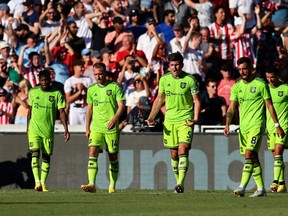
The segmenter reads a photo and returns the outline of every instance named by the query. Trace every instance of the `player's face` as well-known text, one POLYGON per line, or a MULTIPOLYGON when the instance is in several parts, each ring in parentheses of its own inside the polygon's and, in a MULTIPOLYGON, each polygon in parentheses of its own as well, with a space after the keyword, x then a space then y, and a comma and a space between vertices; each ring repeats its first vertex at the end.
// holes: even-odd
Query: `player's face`
POLYGON ((96 82, 97 82, 102 85, 104 85, 106 80, 106 74, 103 70, 102 68, 94 68, 94 75, 96 82))
POLYGON ((181 76, 182 74, 183 63, 182 63, 178 61, 170 61, 169 64, 169 69, 171 70, 173 77, 177 78, 181 76))
POLYGON ((45 91, 49 90, 51 85, 51 78, 49 77, 43 76, 39 78, 39 82, 42 89, 45 91))
POLYGON ((266 72, 266 78, 269 84, 274 87, 275 86, 277 81, 277 77, 276 77, 275 73, 270 73, 266 72))
POLYGON ((245 62, 241 64, 239 64, 237 69, 238 69, 240 75, 243 80, 248 81, 250 78, 252 74, 251 69, 247 63, 245 62))

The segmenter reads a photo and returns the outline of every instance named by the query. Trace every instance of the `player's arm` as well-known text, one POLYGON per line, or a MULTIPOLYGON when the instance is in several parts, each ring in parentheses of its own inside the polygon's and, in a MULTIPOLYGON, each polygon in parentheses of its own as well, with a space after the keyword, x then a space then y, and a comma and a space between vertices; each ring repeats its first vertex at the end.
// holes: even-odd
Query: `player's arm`
POLYGON ((226 125, 224 131, 224 135, 227 136, 229 135, 229 127, 236 109, 237 102, 233 100, 230 100, 230 104, 227 111, 226 118, 226 125))
POLYGON ((114 127, 116 123, 119 119, 123 112, 124 112, 125 108, 124 100, 121 100, 117 101, 118 108, 115 114, 111 120, 109 122, 107 126, 107 127, 109 130, 113 128, 114 128, 114 127))
POLYGON ((159 111, 163 104, 165 100, 165 93, 158 92, 157 98, 155 100, 153 104, 152 109, 148 118, 148 124, 154 124, 154 120, 159 111))
POLYGON ((186 124, 184 125, 188 126, 192 126, 197 123, 199 118, 199 114, 201 110, 201 103, 200 99, 199 94, 193 94, 192 97, 193 97, 194 105, 194 119, 190 121, 186 121, 186 124))
POLYGON ((67 116, 64 108, 60 108, 59 111, 60 115, 60 119, 62 124, 64 128, 64 137, 66 143, 70 138, 70 134, 68 128, 67 120, 67 116))
POLYGON ((86 137, 89 138, 90 134, 90 128, 92 117, 92 112, 93 114, 92 108, 92 104, 88 104, 87 106, 86 115, 86 137))
POLYGON ((267 108, 268 109, 271 116, 275 125, 277 135, 281 137, 282 139, 285 135, 285 134, 278 121, 278 118, 272 103, 271 99, 269 98, 270 99, 265 99, 265 104, 267 108))

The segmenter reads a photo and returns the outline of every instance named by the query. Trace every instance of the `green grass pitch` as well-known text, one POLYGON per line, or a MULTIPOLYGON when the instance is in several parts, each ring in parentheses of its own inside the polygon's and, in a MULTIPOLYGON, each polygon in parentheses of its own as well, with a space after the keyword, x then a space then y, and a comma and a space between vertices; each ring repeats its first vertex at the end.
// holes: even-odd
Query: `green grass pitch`
POLYGON ((102 215, 113 216, 117 215, 130 216, 152 215, 163 216, 193 215, 202 216, 236 216, 263 215, 267 216, 272 215, 283 216, 288 214, 288 193, 276 194, 278 193, 268 193, 268 197, 249 198, 248 196, 252 194, 252 191, 248 191, 245 197, 235 197, 231 191, 196 191, 188 190, 183 194, 174 194, 172 190, 119 190, 114 194, 110 194, 105 190, 99 190, 95 193, 86 193, 79 190, 52 190, 46 193, 31 190, 9 189, 0 189, 0 216, 27 215, 32 216, 36 215, 40 216, 49 215, 65 215, 69 216, 76 215, 93 215, 98 216, 102 215))

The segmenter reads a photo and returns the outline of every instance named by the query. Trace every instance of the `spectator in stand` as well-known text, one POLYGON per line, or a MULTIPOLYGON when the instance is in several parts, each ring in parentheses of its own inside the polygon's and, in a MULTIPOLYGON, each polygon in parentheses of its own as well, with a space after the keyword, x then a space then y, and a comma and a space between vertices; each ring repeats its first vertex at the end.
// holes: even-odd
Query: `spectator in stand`
POLYGON ((184 0, 187 5, 192 8, 196 10, 197 11, 197 15, 200 23, 200 27, 204 27, 209 26, 212 22, 213 7, 212 3, 208 0, 199 0, 199 3, 196 3, 192 0, 184 0))
POLYGON ((116 57, 119 51, 125 50, 124 49, 124 47, 122 41, 126 35, 133 35, 132 32, 126 31, 124 30, 123 23, 124 22, 121 17, 117 17, 116 15, 113 20, 114 31, 108 33, 105 38, 105 44, 109 49, 113 51, 110 61, 115 64, 112 65, 112 71, 115 71, 116 69, 116 57))
POLYGON ((171 42, 169 41, 175 37, 174 33, 173 29, 174 30, 173 26, 175 22, 175 12, 176 11, 168 9, 170 10, 165 10, 164 13, 165 21, 162 23, 158 24, 156 28, 158 33, 163 33, 165 39, 165 43, 169 44, 167 43, 171 42))
POLYGON ((245 29, 249 29, 253 28, 256 24, 256 20, 254 14, 254 7, 255 5, 260 3, 260 0, 248 0, 250 1, 244 0, 229 0, 229 6, 231 15, 234 16, 234 22, 239 16, 243 16, 241 15, 242 13, 245 17, 246 22, 245 25, 245 29))
POLYGON ((90 50, 86 48, 82 50, 81 53, 82 59, 84 63, 84 71, 90 66, 92 66, 91 55, 91 50, 90 50))
POLYGON ((193 19, 190 24, 190 29, 187 35, 186 34, 184 45, 182 51, 184 59, 184 64, 183 71, 193 74, 198 74, 202 77, 202 81, 205 81, 206 74, 208 71, 205 60, 202 50, 200 50, 200 46, 202 37, 200 33, 196 31, 193 31, 194 27, 193 26, 193 19))
POLYGON ((151 18, 148 18, 146 22, 146 26, 147 32, 139 37, 136 49, 138 50, 142 50, 145 54, 146 57, 148 61, 148 63, 151 63, 153 52, 154 49, 158 42, 163 41, 164 41, 164 35, 161 33, 158 34, 156 28, 156 22, 154 18, 150 17, 151 18))
POLYGON ((95 63, 99 63, 102 62, 101 53, 97 50, 92 50, 90 54, 91 59, 92 63, 90 67, 89 65, 84 72, 83 76, 90 77, 92 80, 94 84, 96 81, 94 74, 93 66, 95 63))
POLYGON ((230 104, 230 96, 232 87, 235 82, 235 81, 232 77, 232 68, 225 64, 223 64, 220 69, 220 73, 222 74, 222 78, 219 83, 218 86, 217 91, 217 95, 218 95, 224 98, 228 107, 230 104))
POLYGON ((10 9, 8 5, 5 3, 1 3, 0 6, 0 16, 1 24, 6 28, 8 27, 9 19, 11 18, 9 12, 10 14, 10 9))
POLYGON ((224 98, 217 95, 217 84, 216 80, 212 79, 207 79, 206 82, 206 91, 202 93, 200 97, 201 105, 201 110, 199 118, 199 124, 202 125, 221 125, 225 124, 227 106, 224 98))
POLYGON ((7 41, 5 42, 10 43, 10 39, 7 33, 6 32, 5 28, 1 23, 0 26, 0 40, 3 41, 7 41))
POLYGON ((10 63, 10 45, 5 41, 0 41, 0 52, 1 58, 5 59, 9 67, 10 63))
POLYGON ((20 66, 22 73, 23 77, 29 81, 32 87, 34 87, 39 84, 39 80, 38 75, 40 71, 44 68, 42 64, 41 65, 40 55, 36 52, 30 52, 28 56, 28 60, 29 62, 25 67, 23 64, 23 59, 24 51, 30 46, 26 45, 25 45, 22 50, 18 60, 18 65, 20 66))
POLYGON ((47 6, 47 9, 41 14, 39 18, 39 22, 41 33, 42 36, 46 36, 48 33, 52 33, 57 30, 57 27, 60 26, 60 22, 55 20, 56 12, 56 11, 54 7, 53 8, 53 3, 50 1, 47 6))
POLYGON ((14 118, 14 111, 12 105, 12 103, 8 101, 8 92, 4 89, 0 87, 0 125, 9 124, 11 124, 13 122, 14 118))
POLYGON ((38 37, 33 33, 32 33, 28 35, 27 40, 25 45, 21 47, 21 51, 19 55, 19 65, 23 65, 22 64, 26 67, 28 67, 29 63, 29 55, 31 52, 35 52, 38 53, 39 56, 42 61, 43 58, 41 50, 42 52, 44 45, 45 44, 41 41, 39 41, 39 37, 38 37))
POLYGON ((10 9, 10 14, 14 15, 13 16, 13 18, 17 18, 17 17, 21 16, 24 11, 23 1, 21 0, 22 1, 16 0, 11 0, 7 3, 10 9))
POLYGON ((78 28, 77 35, 80 38, 84 39, 86 47, 87 48, 89 49, 91 46, 92 37, 92 33, 90 29, 87 21, 85 18, 85 8, 82 2, 78 1, 75 1, 74 4, 73 8, 75 13, 67 19, 67 26, 70 21, 74 21, 76 24, 78 28))
POLYGON ((180 52, 181 53, 183 45, 184 45, 185 37, 183 27, 183 25, 179 23, 175 23, 173 27, 175 37, 174 38, 170 40, 168 49, 170 53, 180 52))
MULTIPOLYGON (((75 57, 74 55, 73 61, 76 59, 81 57, 81 53, 79 51, 83 50, 86 46, 85 44, 85 40, 82 38, 77 36, 79 31, 79 29, 75 21, 71 21, 67 23, 67 34, 65 38, 64 37, 65 42, 66 42, 70 45, 74 52, 75 57)), ((65 37, 65 34, 64 35, 65 37)))
POLYGON ((160 77, 164 75, 168 68, 168 57, 167 44, 163 42, 159 42, 154 49, 152 57, 152 61, 150 65, 151 71, 157 75, 157 81, 159 84, 160 77))
POLYGON ((201 40, 200 48, 203 52, 205 59, 206 64, 208 69, 207 77, 213 77, 217 80, 221 79, 221 74, 217 73, 219 72, 218 67, 218 62, 217 49, 219 52, 219 48, 215 46, 215 45, 210 37, 210 31, 208 27, 203 27, 200 29, 200 33, 202 37, 202 42, 201 40))
POLYGON ((150 93, 148 84, 145 77, 144 77, 139 74, 139 75, 135 77, 134 81, 134 85, 135 91, 129 94, 128 98, 126 100, 127 112, 127 116, 130 112, 137 104, 138 103, 141 96, 150 97, 150 93))
POLYGON ((77 60, 73 63, 74 75, 67 79, 64 84, 64 88, 66 101, 70 104, 69 115, 69 124, 72 125, 85 125, 86 121, 86 113, 87 103, 86 101, 87 89, 92 83, 92 79, 88 77, 84 77, 83 75, 84 71, 84 62, 80 60, 77 60))
POLYGON ((169 10, 167 9, 174 10, 175 12, 175 22, 178 23, 185 23, 185 21, 186 17, 190 16, 190 15, 195 13, 195 10, 188 6, 184 1, 180 0, 168 0, 164 5, 164 10, 169 10))
POLYGON ((9 77, 7 63, 5 59, 1 58, 1 55, 0 58, 0 88, 2 88, 7 85, 8 80, 9 82, 9 77))
POLYGON ((211 37, 215 39, 216 46, 219 47, 219 52, 220 60, 224 63, 231 64, 232 66, 232 54, 230 50, 230 36, 234 31, 234 29, 232 25, 226 22, 226 17, 224 9, 225 8, 221 5, 220 5, 213 9, 215 10, 214 11, 215 21, 209 26, 211 37))
POLYGON ((126 29, 132 32, 134 36, 136 42, 137 40, 138 42, 138 38, 147 31, 146 30, 146 29, 141 22, 141 15, 143 14, 140 14, 139 10, 135 9, 132 9, 129 14, 129 20, 130 24, 126 29))
POLYGON ((135 69, 136 59, 132 57, 134 56, 129 55, 125 57, 125 59, 124 64, 117 80, 118 83, 123 87, 123 91, 126 99, 127 97, 128 99, 129 94, 135 91, 134 80, 135 82, 135 76, 136 78, 139 74, 139 69, 137 72, 135 69))
POLYGON ((245 31, 246 17, 245 15, 240 13, 240 11, 237 13, 241 16, 234 19, 235 32, 231 33, 230 39, 233 45, 234 51, 234 65, 235 69, 237 67, 236 63, 239 58, 244 57, 249 57, 252 61, 253 67, 257 66, 256 65, 256 59, 254 51, 254 36, 257 32, 262 27, 259 12, 260 14, 260 6, 256 4, 255 8, 255 12, 257 21, 257 25, 255 26, 251 29, 245 31))
POLYGON ((23 24, 19 24, 16 28, 17 29, 13 30, 12 23, 13 22, 9 23, 9 24, 7 32, 9 37, 11 41, 11 44, 14 49, 14 50, 18 56, 20 56, 19 55, 21 51, 22 46, 26 43, 28 36, 30 33, 29 28, 27 25, 23 24))
POLYGON ((100 50, 105 47, 105 37, 109 30, 108 25, 109 22, 107 14, 103 14, 100 12, 96 12, 94 13, 86 14, 85 17, 89 27, 92 33, 92 38, 91 49, 94 50, 100 50), (94 22, 95 17, 98 18, 99 22, 97 23, 94 22))
POLYGON ((133 35, 126 35, 125 37, 124 35, 122 42, 123 46, 123 50, 118 52, 116 58, 117 66, 120 70, 121 68, 124 64, 126 56, 131 55, 141 66, 142 67, 146 67, 148 62, 144 53, 142 50, 136 50, 136 47, 134 37, 133 35))
POLYGON ((40 31, 39 19, 39 15, 34 9, 34 2, 31 0, 27 0, 21 4, 23 4, 24 13, 23 11, 21 18, 20 16, 19 19, 20 19, 22 24, 24 24, 28 26, 30 31, 34 33, 37 36, 40 31))
POLYGON ((18 86, 19 86, 19 92, 13 92, 13 96, 12 103, 13 109, 17 111, 16 112, 14 124, 16 124, 27 125, 27 121, 28 107, 28 101, 27 103, 28 97, 28 93, 29 91, 32 87, 29 81, 25 79, 21 80, 18 86))
POLYGON ((16 54, 12 54, 10 57, 10 66, 8 68, 9 80, 16 85, 18 85, 18 82, 19 84, 21 77, 22 79, 22 72, 18 64, 18 56, 16 54))

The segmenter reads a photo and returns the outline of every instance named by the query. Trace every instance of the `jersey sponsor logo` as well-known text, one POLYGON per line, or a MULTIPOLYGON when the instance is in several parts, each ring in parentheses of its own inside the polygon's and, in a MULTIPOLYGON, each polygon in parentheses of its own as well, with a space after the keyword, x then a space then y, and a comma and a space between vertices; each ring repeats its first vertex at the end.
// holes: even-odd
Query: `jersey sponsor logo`
POLYGON ((182 89, 186 88, 186 83, 185 82, 181 82, 180 86, 182 89))
POLYGON ((107 97, 108 96, 112 95, 112 90, 107 90, 106 93, 107 97))
POLYGON ((255 93, 256 91, 256 87, 250 87, 250 91, 251 93, 255 93))
POLYGON ((278 96, 281 97, 285 94, 284 93, 283 91, 278 91, 278 96))
POLYGON ((54 102, 55 98, 54 96, 49 96, 49 100, 50 102, 54 102))

